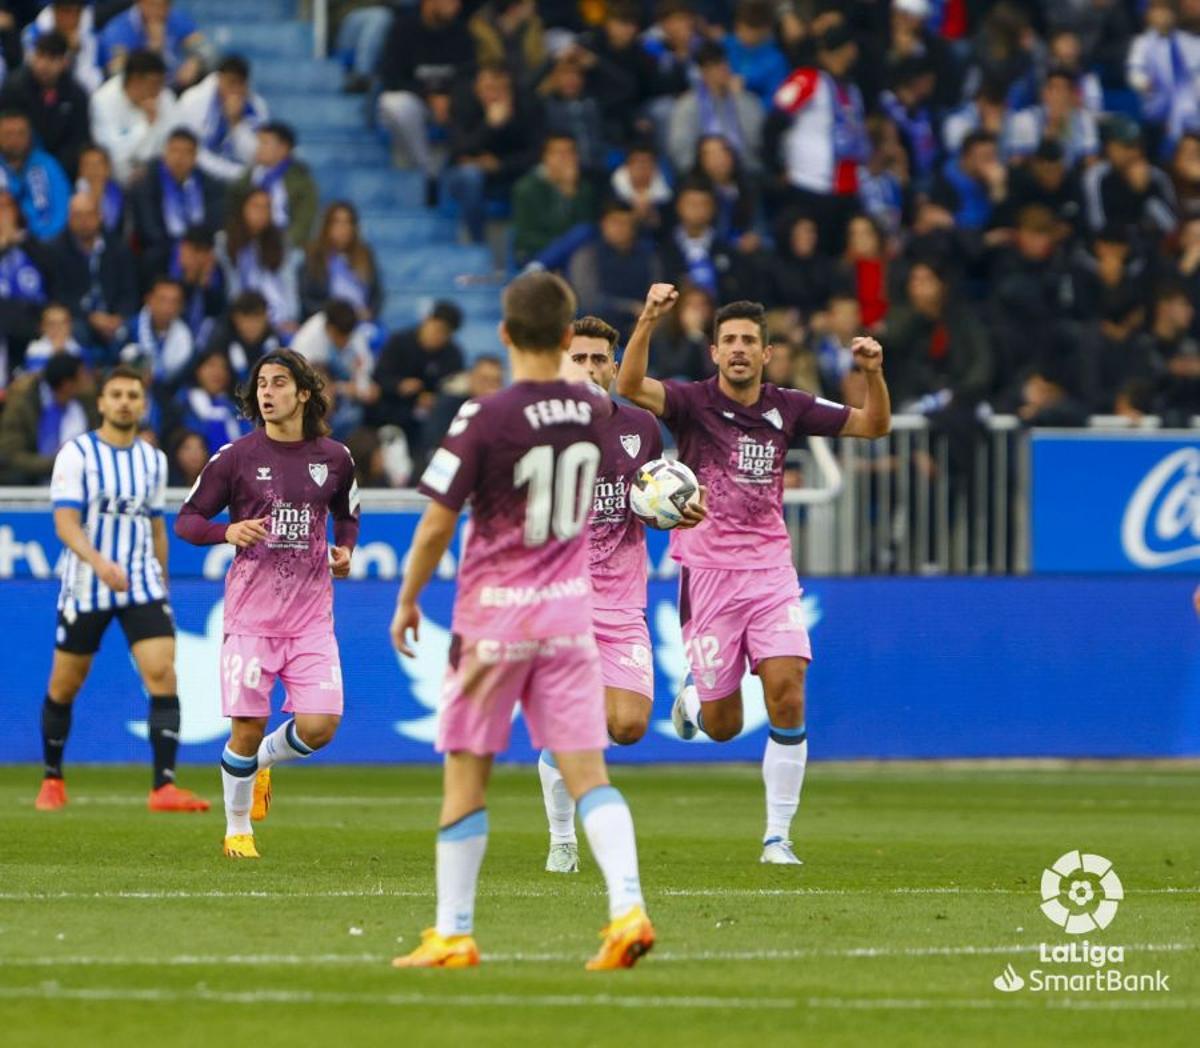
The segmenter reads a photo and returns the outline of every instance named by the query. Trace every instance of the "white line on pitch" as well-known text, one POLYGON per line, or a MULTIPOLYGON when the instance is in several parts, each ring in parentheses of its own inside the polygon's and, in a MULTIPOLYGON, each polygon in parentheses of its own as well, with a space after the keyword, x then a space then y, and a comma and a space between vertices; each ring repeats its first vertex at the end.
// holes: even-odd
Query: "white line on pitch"
MULTIPOLYGON (((338 795, 286 794, 281 791, 278 798, 280 802, 294 803, 309 806, 351 807, 360 806, 379 806, 383 807, 416 805, 421 806, 439 804, 442 798, 438 795, 368 796, 342 796, 338 795)), ((72 796, 69 806, 118 806, 145 807, 145 797, 119 794, 115 795, 94 795, 72 796)), ((18 802, 19 806, 32 807, 32 802, 23 796, 18 802)))
POLYGON ((601 993, 552 995, 487 993, 475 995, 412 992, 386 993, 350 993, 292 990, 216 991, 204 988, 186 990, 102 988, 65 988, 54 985, 25 987, 0 987, 0 999, 27 999, 95 1001, 135 1001, 149 1003, 203 1002, 230 1004, 293 1004, 478 1007, 482 1006, 547 1007, 661 1008, 750 1009, 791 1009, 798 1006, 798 1000, 784 998, 652 996, 618 995, 601 993))
MULTIPOLYGON (((185 954, 163 957, 144 956, 128 957, 109 955, 44 955, 0 958, 0 968, 47 967, 182 967, 217 966, 258 967, 379 965, 388 962, 390 954, 317 954, 185 954)), ((726 950, 681 951, 657 950, 654 954, 654 962, 762 961, 825 958, 868 959, 876 958, 985 956, 1036 953, 1040 944, 1010 944, 1012 945, 810 948, 734 951, 726 950)), ((526 953, 484 953, 485 961, 500 963, 557 963, 583 959, 581 954, 562 952, 526 953)), ((1195 943, 1123 943, 1125 949, 1138 953, 1174 953, 1194 951, 1199 948, 1195 943)))
POLYGON ((1040 999, 1027 995, 1022 998, 856 998, 810 997, 802 1002, 805 1007, 844 1010, 886 1011, 899 1010, 1002 1010, 1135 1011, 1179 1011, 1200 1009, 1200 1000, 1165 997, 1130 997, 1107 1000, 1045 997, 1040 999))

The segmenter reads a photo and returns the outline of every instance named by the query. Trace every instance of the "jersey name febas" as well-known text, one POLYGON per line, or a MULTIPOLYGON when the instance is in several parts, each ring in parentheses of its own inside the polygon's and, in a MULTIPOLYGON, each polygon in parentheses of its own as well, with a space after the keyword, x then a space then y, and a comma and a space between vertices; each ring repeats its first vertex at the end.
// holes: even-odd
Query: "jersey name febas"
POLYGON ((553 398, 537 401, 524 407, 523 412, 531 427, 536 431, 544 426, 566 424, 588 425, 592 417, 592 406, 588 401, 553 398))

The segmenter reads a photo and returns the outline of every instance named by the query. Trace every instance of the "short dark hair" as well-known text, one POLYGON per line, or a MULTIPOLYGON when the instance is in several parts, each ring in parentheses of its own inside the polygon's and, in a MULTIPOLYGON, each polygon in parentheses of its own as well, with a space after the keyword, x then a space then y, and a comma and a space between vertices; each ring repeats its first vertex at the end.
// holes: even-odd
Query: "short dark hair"
POLYGON ((143 387, 144 392, 147 388, 147 379, 145 374, 138 368, 125 364, 119 364, 106 371, 103 375, 100 383, 98 392, 102 395, 108 384, 115 380, 125 379, 136 381, 143 387))
POLYGON ((123 80, 126 82, 133 77, 151 75, 167 75, 167 67, 162 57, 156 52, 144 49, 138 49, 131 52, 126 60, 123 72, 123 80))
POLYGON ((296 133, 291 125, 281 121, 270 121, 261 125, 258 130, 260 134, 264 133, 273 135, 285 143, 289 149, 295 148, 297 140, 296 133))
POLYGON ((435 319, 446 325, 452 333, 457 331, 463 323, 463 312, 457 304, 448 300, 437 300, 427 315, 427 319, 435 319))
POLYGON ((770 342, 765 309, 761 303, 745 300, 740 300, 726 304, 716 311, 713 322, 713 343, 718 344, 720 329, 722 324, 728 321, 743 319, 751 320, 758 325, 762 341, 764 346, 770 342))
POLYGON ((592 315, 587 315, 576 320, 574 326, 574 336, 579 337, 597 338, 607 341, 610 352, 614 351, 619 338, 619 331, 599 317, 592 315))
POLYGON ((213 250, 215 243, 215 237, 211 228, 204 225, 192 225, 187 228, 181 240, 193 247, 206 250, 213 250))
POLYGON ((661 21, 676 14, 686 14, 690 16, 694 14, 690 5, 686 0, 659 0, 654 9, 654 21, 661 21))
POLYGON ((307 391, 310 395, 303 408, 303 437, 309 440, 326 435, 330 429, 324 418, 329 408, 329 402, 323 391, 325 383, 321 376, 303 356, 290 349, 278 349, 265 354, 255 362, 244 385, 237 392, 237 399, 243 415, 257 427, 265 426, 257 398, 257 384, 262 368, 269 364, 282 366, 290 372, 299 391, 307 391))
POLYGON ((358 318, 353 305, 344 299, 333 299, 326 303, 323 311, 325 316, 326 324, 342 335, 350 335, 358 325, 358 318))
POLYGON ((727 63, 728 57, 725 48, 720 44, 712 40, 704 42, 696 51, 694 58, 697 65, 702 68, 706 66, 727 63))
POLYGON ((606 21, 617 21, 642 26, 642 6, 634 0, 613 0, 606 6, 606 21))
POLYGON ((231 74, 245 81, 250 78, 250 64, 243 56, 236 54, 231 54, 223 57, 218 63, 215 71, 220 74, 231 74))
POLYGON ((1068 81, 1073 88, 1078 82, 1078 76, 1075 71, 1064 65, 1054 65, 1047 70, 1044 77, 1043 85, 1051 79, 1064 79, 1068 81))
POLYGON ((169 275, 163 274, 155 277, 152 281, 147 291, 147 296, 154 293, 160 286, 170 286, 179 292, 182 297, 184 294, 184 289, 181 281, 169 275))
POLYGON ((481 364, 486 364, 498 367, 503 370, 504 366, 503 360, 497 355, 493 353, 484 353, 475 357, 471 365, 472 369, 481 364))
POLYGON ((614 213, 629 214, 634 214, 634 207, 626 201, 618 197, 613 196, 607 198, 602 204, 599 217, 602 219, 607 216, 614 213))
POLYGON ((32 123, 29 114, 24 110, 16 108, 6 108, 0 111, 0 121, 12 119, 22 119, 27 125, 32 126, 32 123))
POLYGON ((547 133, 543 139, 540 154, 544 156, 550 144, 554 142, 560 142, 564 141, 569 142, 578 152, 578 144, 574 136, 567 132, 551 130, 547 133))
POLYGON ((564 333, 571 326, 576 307, 576 297, 570 286, 560 277, 550 272, 542 271, 517 276, 505 289, 502 296, 503 321, 509 337, 516 348, 530 352, 557 352, 561 349, 564 333))
POLYGON ((43 378, 52 390, 58 390, 64 383, 77 377, 83 366, 82 360, 73 354, 66 352, 59 352, 50 356, 44 367, 42 374, 43 378))
POLYGON ((996 144, 998 138, 994 134, 985 130, 978 129, 968 133, 962 140, 960 148, 960 155, 964 155, 977 146, 983 144, 996 144))
POLYGON ((69 50, 69 42, 64 34, 55 29, 45 33, 38 38, 34 45, 34 52, 45 56, 58 58, 66 56, 69 50))
POLYGON ((688 175, 678 186, 676 194, 676 200, 686 192, 702 192, 715 199, 715 193, 711 183, 704 175, 688 175))
POLYGON ((186 140, 195 148, 199 149, 199 138, 190 128, 183 126, 177 126, 169 132, 167 139, 168 142, 178 139, 182 139, 186 140))
POLYGON ((268 313, 268 305, 264 296, 259 291, 249 290, 241 293, 230 303, 230 310, 232 314, 243 315, 262 315, 268 313))

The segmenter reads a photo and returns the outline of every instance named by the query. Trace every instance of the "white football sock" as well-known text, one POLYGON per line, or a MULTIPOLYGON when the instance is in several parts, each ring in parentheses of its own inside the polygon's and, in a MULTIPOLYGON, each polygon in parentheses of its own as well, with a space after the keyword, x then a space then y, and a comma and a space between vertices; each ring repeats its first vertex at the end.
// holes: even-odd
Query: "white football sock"
POLYGON ((465 816, 449 826, 439 829, 436 850, 437 913, 436 930, 443 937, 472 934, 477 882, 487 843, 488 825, 486 809, 480 809, 465 816))
POLYGON ((773 729, 767 741, 762 765, 766 799, 766 830, 764 840, 775 838, 790 839, 791 824, 798 808, 805 773, 808 751, 807 739, 803 729, 773 729))
POLYGON ((610 920, 618 917, 634 906, 644 905, 640 883, 634 826, 629 808, 618 790, 609 784, 591 789, 580 798, 578 807, 590 848, 605 878, 608 892, 610 920))
POLYGON ((537 765, 542 787, 544 803, 549 825, 551 844, 577 843, 574 817, 575 813, 575 805, 550 752, 543 749, 539 758, 537 765))
POLYGON ((695 723, 699 723, 699 717, 701 709, 701 702, 696 687, 689 677, 682 691, 684 706, 688 719, 695 723))
POLYGON ((247 757, 234 753, 227 744, 223 752, 221 763, 224 803, 227 821, 226 836, 253 834, 250 816, 254 785, 258 762, 256 756, 247 757))
POLYGON ((289 719, 287 722, 263 738, 258 751, 258 768, 264 769, 286 761, 306 758, 315 751, 303 743, 296 732, 294 719, 289 719))

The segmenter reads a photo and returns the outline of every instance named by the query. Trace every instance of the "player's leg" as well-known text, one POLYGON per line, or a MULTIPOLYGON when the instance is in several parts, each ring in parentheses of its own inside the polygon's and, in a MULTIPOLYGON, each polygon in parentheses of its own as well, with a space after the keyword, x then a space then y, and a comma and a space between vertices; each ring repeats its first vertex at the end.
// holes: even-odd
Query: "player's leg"
POLYGON ((760 591, 747 631, 746 644, 755 670, 762 682, 770 729, 764 752, 763 767, 767 820, 761 861, 774 864, 797 865, 801 861, 795 856, 789 839, 792 821, 798 808, 806 767, 808 749, 805 722, 805 682, 811 651, 799 585, 792 569, 783 569, 754 580, 760 591))
POLYGON ((270 699, 282 653, 282 643, 279 639, 259 638, 232 634, 226 636, 222 648, 221 678, 222 712, 231 722, 231 735, 221 757, 221 771, 226 822, 224 853, 232 858, 259 858, 250 821, 258 766, 258 755, 270 713, 270 699))
POLYGON ((534 745, 550 748, 577 807, 584 831, 608 889, 610 919, 600 951, 588 964, 589 971, 631 966, 654 944, 654 931, 647 916, 641 890, 635 834, 631 814, 621 793, 609 783, 603 755, 607 731, 600 660, 592 636, 554 638, 542 644, 521 704, 534 745))
POLYGON ((701 730, 715 741, 722 742, 736 737, 742 731, 743 711, 740 683, 745 669, 745 644, 746 610, 740 598, 745 573, 684 568, 680 580, 680 620, 689 671, 672 710, 672 719, 680 738, 691 739, 701 730))
POLYGON ((73 704, 87 677, 105 631, 113 615, 106 611, 79 613, 71 608, 58 612, 55 648, 50 676, 42 707, 41 726, 44 766, 44 776, 35 804, 36 810, 49 811, 62 808, 68 802, 63 771, 63 755, 71 727, 73 704))
POLYGON ((435 927, 425 930, 421 943, 412 953, 393 959, 393 967, 460 968, 479 964, 479 952, 473 936, 474 904, 479 873, 486 849, 488 830, 486 791, 494 754, 507 748, 515 703, 525 687, 532 663, 528 652, 509 658, 491 641, 482 641, 482 654, 473 640, 453 637, 436 749, 445 754, 443 802, 440 815, 436 852, 437 916, 435 927))
POLYGON ((175 646, 174 624, 164 600, 124 608, 118 615, 149 700, 147 724, 153 764, 152 787, 148 802, 150 810, 160 812, 188 812, 209 810, 209 802, 176 785, 175 767, 179 742, 181 717, 175 669, 175 646))

